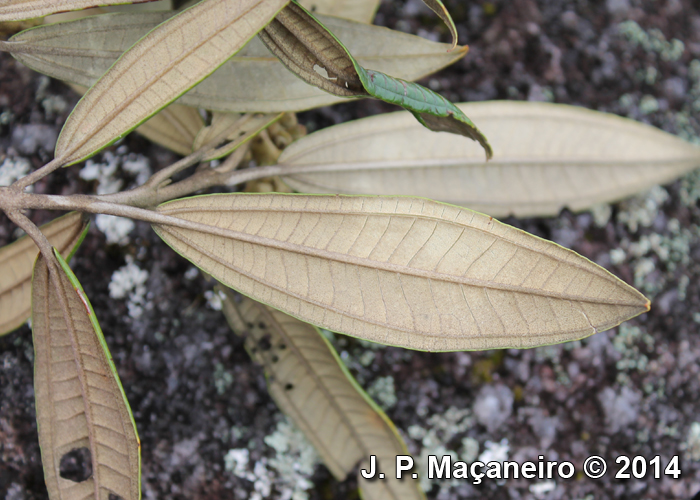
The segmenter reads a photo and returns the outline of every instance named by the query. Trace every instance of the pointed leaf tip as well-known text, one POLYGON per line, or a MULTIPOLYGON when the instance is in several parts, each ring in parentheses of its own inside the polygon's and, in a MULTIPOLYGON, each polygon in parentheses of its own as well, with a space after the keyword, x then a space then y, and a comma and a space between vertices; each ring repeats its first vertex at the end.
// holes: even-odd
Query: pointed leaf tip
POLYGON ((440 17, 447 27, 452 37, 452 47, 449 51, 453 50, 457 47, 458 39, 457 29, 451 16, 441 0, 423 0, 424 3, 440 17))
POLYGON ((479 350, 497 348, 526 348, 575 340, 606 330, 646 311, 649 301, 639 292, 594 263, 576 253, 472 211, 420 198, 396 197, 226 194, 201 196, 169 202, 159 206, 157 211, 174 219, 167 225, 153 225, 157 233, 175 250, 226 285, 309 323, 334 331, 377 342, 428 351, 479 350))
POLYGON ((41 255, 35 264, 32 286, 32 323, 35 351, 35 388, 38 431, 47 489, 51 499, 71 499, 102 500, 115 497, 125 500, 140 500, 140 445, 133 418, 101 330, 82 287, 57 250, 50 264, 41 255), (77 475, 67 475, 63 462, 70 458, 79 459, 83 466, 77 475))

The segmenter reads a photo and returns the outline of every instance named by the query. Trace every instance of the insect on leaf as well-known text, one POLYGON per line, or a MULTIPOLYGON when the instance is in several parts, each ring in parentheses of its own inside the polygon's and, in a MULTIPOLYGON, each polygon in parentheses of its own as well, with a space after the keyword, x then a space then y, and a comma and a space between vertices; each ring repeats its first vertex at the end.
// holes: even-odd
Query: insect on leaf
POLYGON ((245 297, 238 304, 231 292, 220 287, 226 296, 222 303, 222 310, 235 333, 245 336, 245 347, 255 362, 264 366, 269 392, 281 410, 291 418, 312 443, 336 479, 343 481, 356 465, 369 470, 369 455, 377 455, 377 466, 385 475, 385 480, 369 481, 358 473, 358 481, 365 499, 421 500, 425 498, 417 480, 408 479, 401 481, 396 479, 396 455, 407 454, 406 446, 389 419, 359 386, 329 343, 316 328, 295 318, 245 297))
POLYGON ((360 97, 368 95, 403 107, 411 111, 421 124, 434 131, 441 131, 465 136, 479 142, 485 150, 487 159, 493 154, 486 138, 461 110, 438 94, 417 84, 394 78, 380 72, 363 68, 337 38, 322 24, 296 3, 291 3, 281 11, 274 20, 260 32, 259 37, 271 51, 284 63, 287 68, 309 84, 340 97, 360 97))
POLYGON ((0 22, 21 20, 42 17, 61 12, 77 10, 108 5, 113 5, 129 3, 138 3, 152 1, 150 0, 0 0, 0 22))
MULTIPOLYGON (((33 266, 39 251, 32 239, 25 236, 4 247, 0 248, 0 312, 0 336, 16 329, 28 320, 31 314, 31 282, 33 266)), ((41 231, 68 261, 82 241, 87 231, 89 219, 77 212, 73 212, 41 226, 41 231)))
POLYGON ((197 136, 194 142, 193 150, 198 150, 206 145, 228 129, 227 143, 208 154, 203 161, 208 161, 224 157, 228 155, 266 128, 279 119, 283 115, 279 113, 257 114, 250 113, 242 115, 235 113, 221 113, 215 112, 213 115, 212 124, 201 131, 197 136))
MULTIPOLYGON (((154 27, 170 17, 173 13, 143 13, 102 15, 74 21, 42 26, 16 35, 6 45, 16 58, 29 67, 52 77, 90 87, 103 75, 121 54, 154 27)), ((289 72, 275 56, 271 54, 259 38, 255 37, 238 53, 211 75, 180 98, 177 102, 197 107, 228 112, 264 112, 295 111, 336 103, 344 100, 309 85, 289 72)), ((342 40, 362 65, 408 80, 421 78, 451 64, 465 55, 466 46, 448 54, 449 45, 434 42, 401 32, 330 17, 321 17, 323 23, 342 40)))
POLYGON ((103 335, 86 295, 71 270, 56 251, 57 262, 48 263, 41 256, 35 264, 32 287, 32 323, 35 351, 35 388, 38 431, 47 490, 51 499, 136 500, 140 499, 140 446, 135 424, 103 335), (79 467, 65 467, 73 459, 79 467), (47 265, 55 266, 52 273, 47 265))
POLYGON ((90 156, 130 131, 206 77, 245 45, 289 0, 243 0, 236 2, 225 0, 205 0, 173 17, 150 32, 123 55, 80 101, 68 119, 58 139, 55 156, 68 165, 90 156))
POLYGON ((157 233, 176 251, 227 286, 311 324, 375 342, 428 351, 474 350, 498 348, 524 348, 575 340, 612 327, 649 309, 649 302, 640 293, 600 267, 573 252, 470 210, 419 198, 347 196, 260 194, 230 194, 193 197, 159 205, 158 212, 172 217, 172 223, 153 225, 157 233))
POLYGON ((315 14, 328 15, 352 20, 364 23, 371 23, 379 6, 381 0, 301 0, 299 3, 306 9, 315 14))
POLYGON ((523 217, 556 215, 564 207, 577 211, 588 209, 597 204, 612 202, 667 182, 700 166, 700 148, 650 126, 613 115, 560 104, 505 101, 459 104, 462 110, 477 121, 493 146, 495 157, 487 165, 479 146, 447 134, 432 134, 416 124, 409 114, 402 112, 367 118, 325 129, 300 139, 282 153, 278 163, 285 167, 317 169, 318 172, 293 174, 282 178, 295 190, 307 193, 330 193, 422 196, 470 208, 497 217, 512 215, 523 217))

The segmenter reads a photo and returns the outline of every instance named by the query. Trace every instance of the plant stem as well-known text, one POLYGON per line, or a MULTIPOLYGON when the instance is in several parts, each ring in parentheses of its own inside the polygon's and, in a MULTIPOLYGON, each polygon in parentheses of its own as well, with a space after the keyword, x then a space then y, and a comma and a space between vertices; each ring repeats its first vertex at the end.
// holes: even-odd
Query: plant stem
POLYGON ((22 191, 27 187, 35 183, 56 170, 61 167, 63 163, 62 158, 55 158, 50 162, 33 172, 15 181, 10 187, 16 190, 22 191))

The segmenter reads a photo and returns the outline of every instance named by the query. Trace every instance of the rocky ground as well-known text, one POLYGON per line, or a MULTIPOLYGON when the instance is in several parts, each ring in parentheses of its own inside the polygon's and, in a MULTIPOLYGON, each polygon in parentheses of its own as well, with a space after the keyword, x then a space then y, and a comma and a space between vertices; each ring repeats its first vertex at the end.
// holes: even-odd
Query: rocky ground
MULTIPOLYGON (((344 360, 394 421, 416 457, 452 452, 463 460, 488 459, 571 461, 580 472, 587 456, 599 455, 609 463, 608 474, 594 481, 577 472, 572 479, 534 480, 432 481, 429 499, 689 499, 700 490, 700 206, 699 172, 608 208, 547 219, 506 220, 510 223, 573 249, 643 290, 654 302, 651 311, 620 327, 580 342, 538 349, 436 354, 370 346, 338 335, 333 339, 344 360), (661 478, 615 479, 620 455, 661 458, 661 478), (664 476, 663 469, 673 456, 679 456, 680 479, 664 476)), ((266 392, 261 369, 253 365, 215 307, 211 283, 162 243, 146 224, 137 224, 126 240, 109 243, 94 223, 72 266, 93 303, 135 415, 143 447, 143 492, 146 499, 250 499, 254 488, 272 487, 269 498, 321 499, 358 497, 354 479, 337 484, 287 425, 266 392), (131 297, 113 299, 115 283, 132 283, 131 297)), ((688 0, 539 0, 483 1, 445 0, 458 26, 460 41, 472 47, 466 58, 424 82, 454 101, 503 99, 542 100, 579 105, 635 118, 697 142, 700 131, 700 3, 688 0)), ((0 339, 0 499, 21 500, 46 499, 34 415, 31 332, 26 326, 0 339)), ((40 166, 50 159, 56 135, 78 97, 60 83, 43 78, 0 53, 0 158, 19 168, 40 166)), ((94 161, 122 166, 110 181, 133 182, 139 167, 161 168, 177 157, 133 134, 94 161)), ((447 34, 437 19, 416 0, 383 2, 376 23, 447 42, 447 34)), ((312 129, 391 109, 383 104, 370 102, 345 104, 302 114, 300 121, 312 129)), ((59 171, 36 186, 36 192, 59 194, 92 192, 98 182, 82 180, 78 166, 59 171)), ((0 244, 17 237, 13 226, 0 215, 0 244)), ((36 212, 30 215, 35 222, 47 222, 52 214, 36 212)))

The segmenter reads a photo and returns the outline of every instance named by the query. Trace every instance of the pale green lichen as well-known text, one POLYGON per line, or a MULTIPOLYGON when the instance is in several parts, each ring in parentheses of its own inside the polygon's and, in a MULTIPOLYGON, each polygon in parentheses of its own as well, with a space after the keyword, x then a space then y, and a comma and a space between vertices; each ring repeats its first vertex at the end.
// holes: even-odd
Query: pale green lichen
POLYGON ((651 226, 656 216, 659 212, 664 203, 669 197, 668 193, 662 186, 654 186, 647 192, 624 201, 620 203, 620 210, 617 216, 617 221, 627 226, 631 232, 637 232, 640 227, 647 227, 651 226))
POLYGON ((642 115, 647 115, 655 112, 659 110, 660 106, 656 98, 650 95, 644 95, 641 100, 639 105, 639 109, 642 115))
POLYGON ((233 383, 233 375, 225 370, 224 366, 220 363, 216 363, 213 376, 216 389, 219 395, 223 395, 233 383))
MULTIPOLYGON (((408 436, 415 441, 420 441, 422 446, 420 454, 417 459, 417 469, 423 471, 428 471, 429 455, 442 457, 448 455, 452 458, 452 461, 459 460, 471 462, 478 456, 479 446, 478 442, 472 438, 464 438, 461 442, 461 447, 459 451, 448 449, 445 444, 457 436, 467 431, 474 423, 470 410, 451 407, 443 414, 434 414, 427 420, 428 428, 418 425, 413 425, 408 428, 408 436)), ((421 474, 420 479, 421 487, 427 492, 435 487, 441 490, 461 485, 461 481, 457 479, 429 479, 426 474, 421 474)))
POLYGON ((629 20, 623 22, 618 25, 618 30, 620 34, 624 36, 633 47, 641 46, 646 52, 659 54, 662 60, 667 61, 676 61, 681 57, 685 49, 684 43, 680 40, 674 38, 669 42, 664 35, 659 29, 653 28, 647 31, 643 30, 635 21, 629 20))
POLYGON ((367 389, 367 393, 379 406, 385 410, 389 409, 396 405, 398 400, 396 394, 393 376, 378 377, 367 389))
POLYGON ((593 217, 594 223, 597 227, 601 228, 605 227, 608 223, 612 214, 612 207, 608 203, 603 203, 591 207, 591 214, 593 217))
POLYGON ((654 345, 654 338, 641 327, 623 323, 618 328, 618 333, 613 340, 613 345, 616 351, 620 354, 620 359, 616 362, 616 367, 618 371, 618 382, 622 385, 629 380, 628 372, 633 371, 645 372, 648 368, 649 360, 646 354, 642 353, 642 345, 645 351, 652 352, 654 345))
POLYGON ((682 446, 686 453, 686 455, 690 460, 700 461, 700 422, 693 422, 690 427, 687 440, 682 446))
POLYGON ((301 431, 285 418, 279 422, 275 431, 264 439, 265 443, 275 451, 275 456, 269 458, 262 458, 251 467, 249 463, 249 451, 245 449, 230 449, 224 458, 225 468, 235 475, 252 482, 254 491, 249 498, 253 500, 261 500, 270 496, 274 490, 277 494, 273 497, 282 500, 308 500, 307 492, 313 485, 310 479, 316 466, 320 460, 315 450, 305 437, 301 431))

